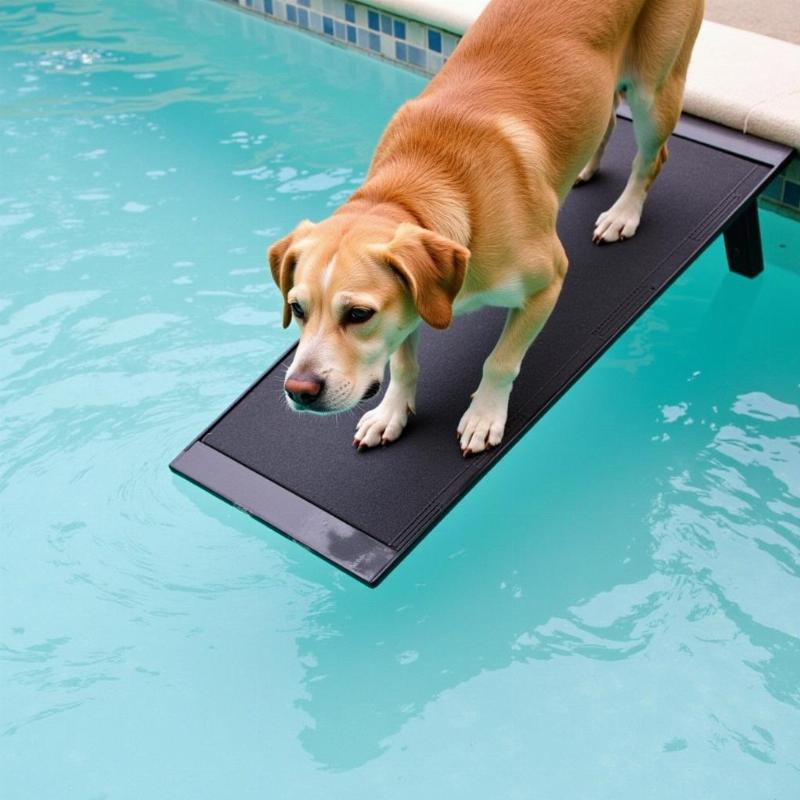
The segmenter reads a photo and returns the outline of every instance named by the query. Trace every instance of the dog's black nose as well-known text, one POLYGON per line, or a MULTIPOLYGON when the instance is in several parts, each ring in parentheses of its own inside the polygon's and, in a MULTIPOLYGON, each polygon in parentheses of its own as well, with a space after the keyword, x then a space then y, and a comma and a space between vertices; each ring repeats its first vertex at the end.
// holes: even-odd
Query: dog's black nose
POLYGON ((303 406, 311 406, 323 392, 325 384, 324 380, 314 375, 305 373, 298 373, 287 378, 285 382, 285 390, 288 396, 296 403, 303 406))

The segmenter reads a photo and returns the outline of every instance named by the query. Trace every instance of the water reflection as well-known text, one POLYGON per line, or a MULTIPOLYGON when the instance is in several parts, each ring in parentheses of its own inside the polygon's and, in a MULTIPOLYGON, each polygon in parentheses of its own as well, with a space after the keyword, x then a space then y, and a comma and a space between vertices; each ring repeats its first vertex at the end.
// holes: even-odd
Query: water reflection
MULTIPOLYGON (((308 698, 300 702, 315 720, 302 739, 316 759, 334 771, 354 769, 409 742, 410 719, 428 719, 480 676, 488 698, 512 664, 545 662, 536 671, 555 678, 562 702, 577 721, 585 716, 574 703, 596 711, 615 690, 601 684, 572 685, 583 663, 621 661, 631 725, 642 695, 653 706, 674 705, 673 715, 664 710, 665 729, 679 717, 683 736, 664 736, 663 753, 678 752, 691 745, 698 763, 729 746, 755 759, 796 766, 789 740, 798 701, 800 518, 800 439, 797 422, 800 387, 781 371, 781 397, 734 387, 773 384, 774 370, 757 357, 774 343, 775 330, 764 330, 762 315, 781 305, 776 282, 755 300, 727 277, 721 281, 711 268, 686 280, 606 357, 504 462, 492 472, 377 592, 365 593, 344 582, 324 603, 319 615, 325 635, 306 637, 301 651, 308 657, 308 698), (745 379, 718 368, 718 348, 729 346, 731 321, 749 313, 752 320, 723 361, 749 365, 745 379), (711 289, 736 304, 709 320, 703 295, 711 289), (631 445, 628 453, 617 447, 621 434, 631 445), (691 354, 676 366, 674 352, 691 354)), ((515 709, 524 719, 515 734, 524 738, 542 709, 542 689, 522 679, 515 709)))

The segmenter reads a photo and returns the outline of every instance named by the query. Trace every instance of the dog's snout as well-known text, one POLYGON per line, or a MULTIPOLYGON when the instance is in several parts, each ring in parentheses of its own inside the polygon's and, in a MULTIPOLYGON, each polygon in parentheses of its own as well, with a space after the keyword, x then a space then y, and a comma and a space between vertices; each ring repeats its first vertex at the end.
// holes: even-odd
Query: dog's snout
POLYGON ((315 375, 304 373, 300 373, 289 376, 286 380, 284 387, 286 392, 291 399, 296 403, 303 406, 309 406, 314 403, 324 390, 325 383, 322 379, 315 375))

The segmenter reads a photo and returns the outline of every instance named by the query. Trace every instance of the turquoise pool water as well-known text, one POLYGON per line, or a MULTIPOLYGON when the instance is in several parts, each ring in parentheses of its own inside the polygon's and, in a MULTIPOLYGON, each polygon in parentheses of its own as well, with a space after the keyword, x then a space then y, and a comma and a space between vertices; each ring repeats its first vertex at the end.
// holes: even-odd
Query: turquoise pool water
POLYGON ((800 778, 800 225, 764 213, 767 272, 753 283, 729 274, 718 242, 583 379, 377 590, 372 591, 169 472, 166 463, 286 347, 292 334, 280 329, 278 296, 265 267, 265 246, 302 217, 321 218, 362 179, 374 143, 393 109, 423 86, 420 78, 210 2, 71 0, 37 4, 21 0, 0 5, 0 663, 0 796, 5 800, 273 798, 614 798, 798 798, 800 778))

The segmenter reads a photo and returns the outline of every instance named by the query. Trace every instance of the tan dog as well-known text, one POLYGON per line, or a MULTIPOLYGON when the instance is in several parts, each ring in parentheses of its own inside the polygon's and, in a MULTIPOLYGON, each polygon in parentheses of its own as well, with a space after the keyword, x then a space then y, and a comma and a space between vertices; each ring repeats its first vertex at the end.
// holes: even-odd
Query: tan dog
POLYGON ((679 116, 688 61, 703 14, 703 0, 493 0, 420 96, 400 107, 381 138, 365 183, 334 215, 318 224, 305 221, 268 251, 272 273, 285 298, 284 327, 294 314, 302 335, 284 385, 292 408, 325 413, 345 411, 378 391, 388 360, 391 379, 382 402, 359 421, 354 444, 366 448, 396 440, 414 407, 418 371, 416 350, 419 322, 446 329, 455 313, 490 304, 510 309, 502 335, 484 364, 482 379, 457 429, 463 453, 478 453, 502 441, 509 396, 524 355, 558 301, 568 262, 556 232, 557 210, 572 185, 592 178, 614 126, 617 98, 624 93, 632 111, 638 150, 627 185, 612 207, 597 218, 594 241, 614 242, 635 234, 646 194, 667 156, 665 144, 679 116))

